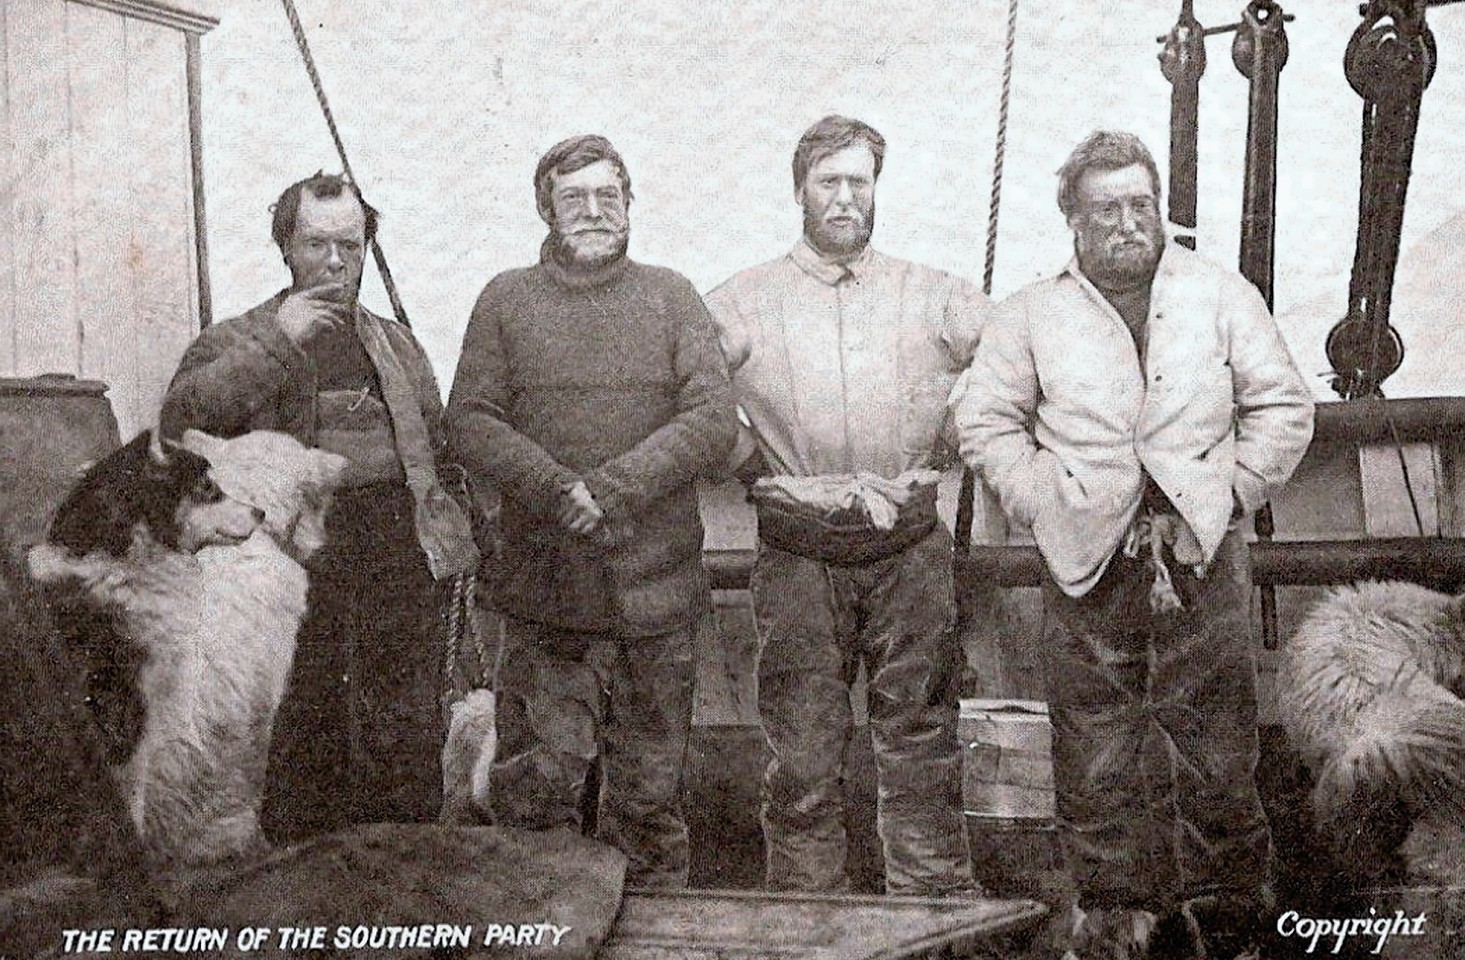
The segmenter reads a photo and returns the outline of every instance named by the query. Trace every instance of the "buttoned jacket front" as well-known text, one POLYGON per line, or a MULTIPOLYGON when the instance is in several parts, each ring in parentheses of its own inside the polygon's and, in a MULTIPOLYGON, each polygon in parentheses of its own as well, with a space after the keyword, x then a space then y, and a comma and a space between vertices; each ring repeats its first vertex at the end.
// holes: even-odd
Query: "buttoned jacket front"
POLYGON ((909 468, 939 465, 950 390, 969 360, 991 305, 977 287, 948 273, 885 255, 868 247, 846 265, 826 260, 802 239, 788 255, 739 273, 707 295, 706 302, 716 322, 731 372, 735 395, 751 423, 765 457, 774 473, 807 476, 868 471, 891 479, 909 468))
POLYGON ((971 366, 951 394, 962 456, 982 470, 1011 518, 1028 525, 1055 581, 1068 595, 1081 596, 1096 582, 1126 533, 1141 503, 1143 470, 1149 473, 1185 521, 1208 563, 1226 531, 1236 499, 1248 513, 1260 507, 1296 468, 1311 438, 1314 403, 1257 289, 1239 275, 1171 242, 1164 251, 1152 287, 1146 334, 1145 367, 1126 323, 1072 262, 1055 277, 1023 288, 998 306, 971 366))

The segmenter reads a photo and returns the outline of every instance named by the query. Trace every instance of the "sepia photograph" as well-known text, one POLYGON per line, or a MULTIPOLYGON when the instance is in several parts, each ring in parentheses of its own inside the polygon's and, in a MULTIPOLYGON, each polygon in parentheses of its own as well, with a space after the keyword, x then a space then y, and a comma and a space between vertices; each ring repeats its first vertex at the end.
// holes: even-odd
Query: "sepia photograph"
POLYGON ((0 0, 0 797, 0 957, 597 958, 624 960, 1270 960, 1319 956, 1465 960, 1465 188, 1465 4, 1457 0, 705 0, 0 0))

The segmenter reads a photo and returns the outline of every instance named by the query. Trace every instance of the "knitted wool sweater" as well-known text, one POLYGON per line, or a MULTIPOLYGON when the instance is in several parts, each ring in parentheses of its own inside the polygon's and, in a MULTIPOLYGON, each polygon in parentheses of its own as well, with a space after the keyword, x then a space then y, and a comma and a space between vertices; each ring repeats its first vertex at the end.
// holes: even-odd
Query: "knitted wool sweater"
POLYGON ((648 635, 685 625, 702 612, 708 593, 700 560, 703 535, 693 481, 720 469, 735 439, 736 419, 727 376, 710 317, 691 283, 673 271, 620 259, 589 274, 570 272, 547 253, 536 266, 504 272, 490 282, 474 305, 445 418, 452 452, 478 482, 489 484, 503 496, 500 554, 493 576, 494 605, 511 615, 565 629, 648 635), (556 520, 564 492, 579 479, 585 482, 607 518, 596 535, 580 536, 563 529, 556 520))

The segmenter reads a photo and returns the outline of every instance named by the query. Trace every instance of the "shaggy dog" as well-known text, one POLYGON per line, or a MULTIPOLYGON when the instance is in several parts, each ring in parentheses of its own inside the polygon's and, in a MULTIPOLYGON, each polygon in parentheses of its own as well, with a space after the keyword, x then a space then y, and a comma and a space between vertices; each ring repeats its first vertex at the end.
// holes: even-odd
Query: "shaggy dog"
MULTIPOLYGON (((202 456, 181 450, 169 457, 153 446, 151 434, 143 431, 136 439, 86 470, 57 509, 48 534, 49 547, 38 553, 59 552, 67 555, 141 559, 167 550, 191 553, 209 542, 240 542, 257 529, 262 513, 226 497, 210 477, 210 463, 202 456)), ((85 702, 102 734, 106 760, 115 765, 130 755, 141 732, 143 707, 136 691, 137 651, 118 633, 111 615, 69 584, 62 586, 51 580, 52 588, 44 592, 65 647, 81 660, 85 686, 85 702)))
MULTIPOLYGON (((10 555, 0 551, 0 642, 6 674, 0 693, 0 888, 0 955, 33 956, 55 945, 54 932, 92 918, 103 926, 145 926, 162 917, 157 891, 145 870, 146 853, 108 768, 126 759, 141 736, 143 709, 134 684, 137 662, 108 615, 71 587, 36 584, 10 555)), ((120 559, 158 544, 189 551, 211 540, 238 540, 259 524, 255 511, 227 500, 209 478, 209 461, 190 453, 154 456, 146 433, 84 472, 55 518, 51 533, 57 549, 120 559)))
POLYGON ((258 821, 272 723, 290 671, 297 631, 305 613, 307 576, 299 562, 324 542, 323 516, 346 460, 338 456, 307 448, 285 434, 259 432, 224 441, 191 430, 165 460, 139 467, 132 443, 126 450, 130 473, 104 460, 62 506, 48 542, 30 552, 31 573, 38 581, 73 589, 88 614, 106 618, 116 687, 135 691, 145 713, 126 725, 125 757, 112 769, 132 820, 158 866, 210 863, 264 848, 258 821), (159 483, 159 471, 174 469, 179 462, 207 467, 203 492, 159 483))
POLYGON ((1317 824, 1344 864, 1359 875, 1378 874, 1390 868, 1394 852, 1421 813, 1460 809, 1465 803, 1465 639, 1461 599, 1403 582, 1368 582, 1333 590, 1312 610, 1283 650, 1277 673, 1278 712, 1286 733, 1317 780, 1311 801, 1317 824))

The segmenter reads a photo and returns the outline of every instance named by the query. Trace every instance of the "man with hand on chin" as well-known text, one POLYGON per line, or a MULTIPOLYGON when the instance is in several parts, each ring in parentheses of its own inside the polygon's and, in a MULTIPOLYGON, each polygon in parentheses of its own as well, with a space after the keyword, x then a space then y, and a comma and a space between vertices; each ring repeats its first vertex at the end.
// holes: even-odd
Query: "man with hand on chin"
POLYGON ((989 306, 981 291, 950 274, 881 254, 868 245, 875 223, 875 193, 885 154, 884 137, 862 121, 829 115, 806 130, 792 156, 794 197, 803 210, 803 236, 788 254, 737 274, 707 296, 732 373, 734 394, 751 426, 740 440, 737 474, 753 485, 761 540, 750 586, 759 638, 758 687, 760 719, 772 754, 761 791, 767 886, 772 890, 839 891, 850 889, 841 795, 845 752, 853 727, 849 694, 862 662, 868 677, 869 720, 878 772, 878 819, 888 893, 919 895, 960 894, 974 889, 961 806, 961 761, 956 733, 962 652, 953 630, 956 614, 950 533, 936 515, 935 481, 955 452, 947 436, 946 397, 969 360, 989 306), (831 530, 831 503, 857 499, 863 506, 839 512, 839 530, 831 530))
POLYGON ((287 187, 273 208, 272 234, 291 273, 291 285, 243 316, 207 327, 185 353, 162 406, 161 430, 175 439, 190 427, 227 438, 258 429, 278 430, 347 458, 348 465, 326 518, 327 545, 311 559, 308 610, 298 638, 290 682, 275 724, 261 821, 272 841, 286 842, 353 823, 384 821, 423 822, 435 818, 440 804, 442 727, 439 702, 444 580, 477 567, 477 556, 467 518, 438 482, 435 458, 442 445, 441 398, 427 358, 407 326, 372 314, 358 302, 366 246, 376 232, 377 213, 344 178, 320 173, 287 187))
POLYGON ((692 710, 693 628, 711 600, 701 561, 703 536, 694 481, 721 468, 735 439, 736 418, 712 323, 699 296, 684 276, 627 258, 631 180, 622 158, 605 138, 593 135, 570 138, 549 149, 536 168, 534 183, 538 212, 550 229, 535 266, 503 272, 487 285, 472 311, 447 411, 453 453, 474 477, 502 495, 501 552, 490 577, 491 603, 505 618, 497 761, 492 772, 494 813, 500 822, 529 828, 578 827, 588 766, 598 753, 603 760, 597 834, 628 855, 628 884, 679 887, 687 883, 688 842, 680 795, 692 710))
POLYGON ((1204 942, 1156 950, 1155 956, 1247 957, 1268 904, 1269 830, 1254 780, 1258 749, 1255 651, 1250 632, 1251 569, 1241 522, 1286 481, 1303 456, 1312 433, 1313 401, 1259 293, 1246 279, 1164 238, 1158 173, 1149 151, 1130 133, 1095 132, 1078 145, 1060 171, 1059 206, 1074 236, 1075 256, 1057 276, 1022 289, 1000 304, 971 366, 952 397, 963 457, 982 471, 1011 518, 1031 529, 1049 573, 1043 585, 1047 682, 1054 726, 1058 809, 1081 906, 1092 929, 1132 932, 1169 915, 1172 929, 1198 931, 1204 942))

